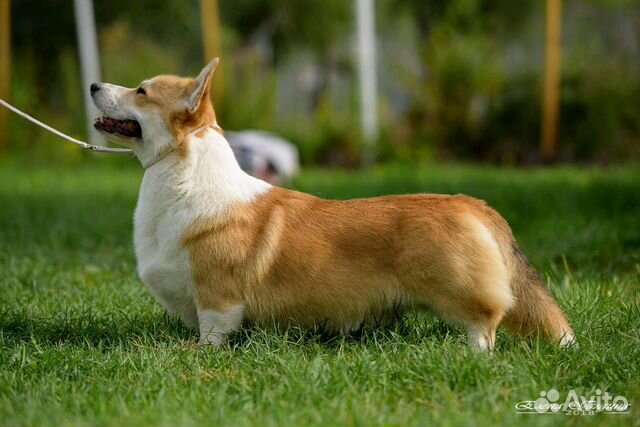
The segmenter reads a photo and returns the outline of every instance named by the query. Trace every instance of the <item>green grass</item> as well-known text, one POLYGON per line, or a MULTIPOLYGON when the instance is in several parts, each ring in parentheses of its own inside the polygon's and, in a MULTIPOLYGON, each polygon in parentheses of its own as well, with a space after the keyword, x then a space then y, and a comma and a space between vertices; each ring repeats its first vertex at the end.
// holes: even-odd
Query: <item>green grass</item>
POLYGON ((165 314, 136 277, 131 240, 131 219, 142 171, 130 167, 103 167, 97 160, 77 169, 24 169, 12 164, 0 167, 0 424, 9 426, 122 425, 303 426, 336 425, 362 426, 489 425, 561 424, 639 425, 640 393, 640 168, 632 166, 604 169, 507 170, 464 166, 393 166, 360 172, 307 171, 293 184, 296 188, 326 197, 342 198, 416 192, 466 193, 486 199, 508 219, 525 252, 542 273, 575 328, 581 349, 559 349, 537 340, 529 342, 499 331, 495 354, 475 354, 466 348, 463 331, 427 315, 411 315, 393 329, 366 329, 357 337, 325 337, 315 331, 249 329, 233 336, 227 349, 196 347, 197 334, 165 314), (632 403, 632 415, 567 416, 563 415, 516 415, 515 402, 538 399, 540 391, 556 387, 563 397, 572 389, 589 396, 598 388, 626 397, 632 403))

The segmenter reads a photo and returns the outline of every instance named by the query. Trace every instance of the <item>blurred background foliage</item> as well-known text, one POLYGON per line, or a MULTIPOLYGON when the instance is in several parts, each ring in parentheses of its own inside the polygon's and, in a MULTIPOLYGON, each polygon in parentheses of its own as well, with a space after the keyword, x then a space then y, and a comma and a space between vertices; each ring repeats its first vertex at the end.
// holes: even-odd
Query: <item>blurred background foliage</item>
MULTIPOLYGON (((541 93, 544 58, 544 2, 539 0, 376 0, 381 133, 377 156, 381 160, 476 160, 507 164, 539 162, 541 93)), ((353 2, 344 0, 220 0, 224 97, 214 101, 221 125, 227 129, 265 129, 284 135, 298 146, 304 163, 359 165, 361 155, 354 42, 355 24, 353 2)), ((640 3, 636 0, 564 0, 563 5, 563 49, 559 139, 560 161, 607 162, 640 158, 640 3)), ((84 138, 82 93, 72 2, 67 0, 12 1, 12 103, 66 132, 84 138)), ((103 80, 132 87, 146 77, 162 73, 195 75, 204 63, 198 0, 94 0, 103 80)), ((75 161, 82 157, 74 146, 50 141, 53 137, 13 116, 10 122, 9 154, 39 160, 75 161)))

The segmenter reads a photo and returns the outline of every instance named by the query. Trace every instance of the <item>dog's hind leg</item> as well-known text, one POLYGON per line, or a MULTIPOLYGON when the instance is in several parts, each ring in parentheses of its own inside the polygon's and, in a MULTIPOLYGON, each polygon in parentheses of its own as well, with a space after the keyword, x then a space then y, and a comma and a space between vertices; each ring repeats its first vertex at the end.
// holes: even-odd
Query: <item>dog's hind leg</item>
POLYGON ((496 330, 505 315, 515 302, 509 284, 510 276, 496 241, 489 229, 477 220, 471 218, 467 220, 465 233, 460 237, 454 250, 446 257, 441 257, 436 265, 438 274, 431 274, 420 282, 431 282, 424 286, 424 292, 419 286, 416 293, 417 302, 426 305, 445 319, 467 328, 468 344, 476 350, 489 351, 494 347, 496 330))
POLYGON ((495 344, 495 340, 496 330, 502 316, 501 314, 499 317, 489 318, 485 320, 487 322, 471 324, 467 329, 468 345, 473 349, 477 351, 492 351, 495 344))

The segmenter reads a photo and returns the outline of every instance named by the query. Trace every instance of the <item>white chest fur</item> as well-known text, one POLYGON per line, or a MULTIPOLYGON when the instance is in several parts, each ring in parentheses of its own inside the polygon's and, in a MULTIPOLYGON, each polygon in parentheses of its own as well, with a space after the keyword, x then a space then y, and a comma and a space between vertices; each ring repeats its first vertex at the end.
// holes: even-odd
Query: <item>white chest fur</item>
POLYGON ((188 254, 181 244, 184 233, 195 220, 217 215, 232 203, 249 201, 269 189, 270 185, 247 175, 240 169, 226 140, 216 132, 210 131, 202 139, 192 136, 189 142, 189 151, 186 159, 179 159, 177 153, 170 154, 145 172, 134 217, 134 241, 138 272, 142 280, 150 289, 158 301, 171 313, 177 314, 190 326, 198 325, 198 316, 194 299, 194 288, 188 254))
POLYGON ((154 173, 147 172, 142 183, 134 218, 134 241, 138 271, 141 279, 150 289, 156 298, 170 313, 179 315, 188 325, 197 325, 197 314, 193 299, 193 294, 187 253, 180 245, 181 236, 191 221, 190 213, 177 204, 170 183, 162 181, 161 177, 154 173))

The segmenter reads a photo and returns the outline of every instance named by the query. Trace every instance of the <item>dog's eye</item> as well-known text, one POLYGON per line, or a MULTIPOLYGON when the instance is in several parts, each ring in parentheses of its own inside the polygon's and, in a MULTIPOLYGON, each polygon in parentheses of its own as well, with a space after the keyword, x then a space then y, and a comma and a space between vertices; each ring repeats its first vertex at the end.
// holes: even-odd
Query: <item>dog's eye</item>
POLYGON ((137 94, 146 95, 146 91, 141 87, 139 87, 136 92, 137 94))

